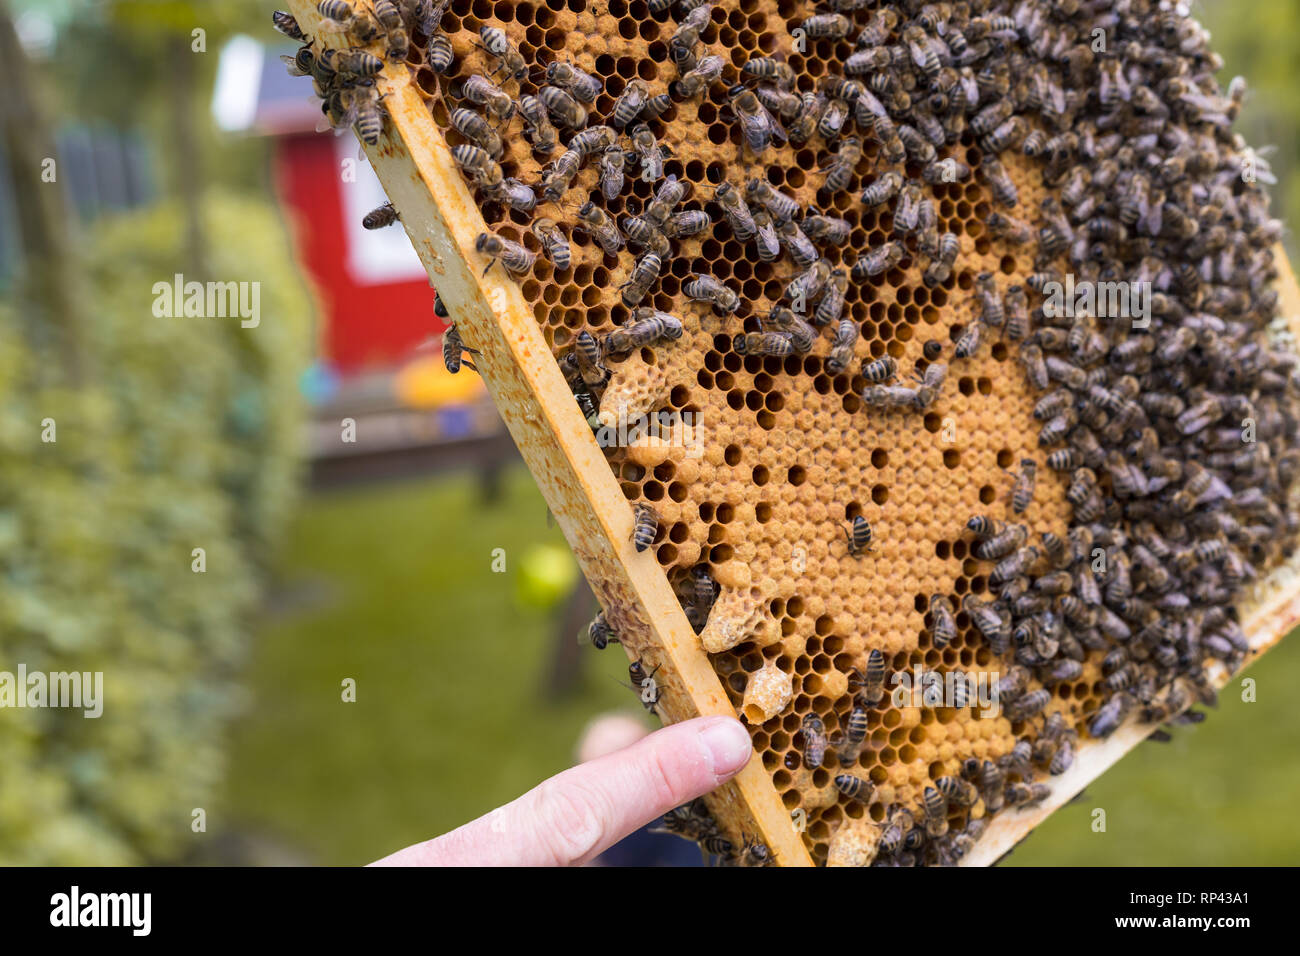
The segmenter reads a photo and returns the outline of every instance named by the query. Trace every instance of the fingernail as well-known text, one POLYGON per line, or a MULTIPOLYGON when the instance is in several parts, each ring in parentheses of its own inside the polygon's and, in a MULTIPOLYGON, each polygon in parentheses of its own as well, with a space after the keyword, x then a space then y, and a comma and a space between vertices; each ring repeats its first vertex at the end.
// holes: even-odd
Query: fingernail
POLYGON ((711 768, 716 777, 729 777, 744 767, 752 755, 752 742, 746 730, 738 721, 730 718, 717 718, 699 732, 699 738, 706 748, 711 758, 711 768))

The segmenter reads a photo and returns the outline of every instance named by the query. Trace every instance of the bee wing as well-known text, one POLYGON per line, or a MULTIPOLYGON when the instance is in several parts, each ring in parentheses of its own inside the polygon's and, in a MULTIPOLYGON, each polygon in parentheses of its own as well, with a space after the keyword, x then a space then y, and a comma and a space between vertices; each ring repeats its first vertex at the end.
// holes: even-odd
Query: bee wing
POLYGON ((759 107, 765 116, 773 132, 774 138, 783 145, 789 142, 789 136, 780 120, 765 107, 760 102, 759 107))
POLYGON ((287 54, 283 54, 279 57, 285 64, 290 75, 296 77, 309 75, 308 72, 302 70, 298 67, 296 57, 287 54))

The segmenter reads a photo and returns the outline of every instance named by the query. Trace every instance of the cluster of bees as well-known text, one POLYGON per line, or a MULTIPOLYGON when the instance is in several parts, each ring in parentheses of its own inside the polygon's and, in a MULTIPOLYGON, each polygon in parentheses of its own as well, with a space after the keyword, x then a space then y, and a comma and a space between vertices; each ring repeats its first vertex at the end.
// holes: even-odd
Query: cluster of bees
MULTIPOLYGON (((313 77, 327 121, 374 143, 384 118, 373 80, 386 58, 405 59, 404 30, 427 38, 427 64, 444 77, 455 161, 480 198, 528 218, 539 253, 491 231, 480 234, 475 249, 514 276, 526 276, 543 256, 557 274, 573 267, 568 235, 583 230, 609 256, 631 247, 637 257, 618 293, 628 319, 600 339, 582 330, 559 363, 581 409, 594 422, 613 359, 675 341, 699 320, 644 304, 685 238, 723 227, 761 262, 786 264, 790 275, 779 301, 761 312, 725 281, 694 271, 680 286, 687 300, 707 304, 739 355, 805 356, 830 329, 823 367, 833 375, 851 370, 860 327, 844 306, 849 293, 916 266, 926 287, 954 291, 961 265, 961 238, 940 230, 934 187, 979 178, 994 201, 983 222, 989 236, 1034 254, 1035 272, 1005 290, 989 271, 973 277, 969 318, 949 343, 930 340, 909 379, 890 355, 860 362, 864 414, 921 414, 941 398, 949 367, 974 359, 993 337, 1013 345, 1030 386, 1042 393, 1034 410, 1047 468, 1065 477, 1072 518, 1065 536, 1017 522, 1034 498, 1039 464, 1025 457, 1009 489, 1010 516, 976 515, 963 530, 987 575, 987 594, 931 595, 924 622, 933 648, 943 650, 962 628, 978 633, 1001 664, 998 696, 1019 737, 1011 752, 930 781, 914 806, 884 806, 876 865, 949 864, 968 852, 994 812, 1039 803, 1050 791, 1042 779, 1071 767, 1080 730, 1104 738, 1132 716, 1159 725, 1199 721, 1191 706, 1215 702, 1210 662, 1237 667, 1250 650, 1234 609, 1244 587, 1295 544, 1300 521, 1289 495, 1300 469, 1295 354, 1265 335, 1277 306, 1272 248, 1281 233, 1248 166, 1267 182, 1267 168, 1231 130, 1245 91, 1239 80, 1222 92, 1213 76, 1222 64, 1184 10, 1157 0, 966 0, 958 2, 835 0, 790 28, 802 41, 853 47, 816 78, 795 71, 786 52, 749 56, 737 67, 700 44, 714 5, 702 0, 649 0, 650 15, 676 19, 666 51, 676 75, 665 94, 630 79, 605 117, 594 112, 605 81, 561 59, 530 65, 499 27, 483 25, 478 38, 495 72, 456 76, 453 47, 438 30, 445 2, 376 0, 372 15, 337 0, 324 0, 320 12, 360 44, 344 53, 303 46, 290 69, 313 77), (667 171, 661 119, 678 104, 721 89, 747 156, 760 160, 776 147, 819 140, 825 155, 818 206, 807 208, 762 178, 721 179, 709 196, 667 171), (1143 283, 1151 289, 1149 326, 1126 316, 1053 308, 1046 291, 1068 277, 1082 283, 1143 283), (826 211, 857 177, 864 185, 854 199, 888 223, 889 239, 838 266, 851 223, 826 211), (1079 678, 1098 661, 1104 702, 1077 728, 1050 707, 1056 686, 1079 678), (1049 196, 1027 209, 1004 163, 1010 153, 1037 161, 1049 196), (546 161, 535 183, 505 175, 507 153, 524 148, 546 161), (608 209, 634 177, 653 186, 648 199, 620 221, 608 209), (600 170, 596 188, 574 200, 575 177, 589 163, 600 170), (528 143, 506 143, 499 128, 518 114, 528 143)), ((797 761, 812 769, 840 761, 833 783, 847 804, 873 805, 875 785, 847 770, 863 743, 870 711, 886 705, 884 656, 874 649, 865 664, 844 733, 830 740, 816 714, 803 719, 797 761)), ((730 862, 766 863, 763 844, 731 845, 696 805, 665 817, 664 827, 730 862)), ((719 588, 701 564, 684 610, 699 631, 719 588)), ((639 504, 633 537, 638 552, 651 546, 659 523, 652 506, 639 504)), ((850 555, 872 553, 872 527, 859 515, 844 532, 850 555)), ((467 364, 453 323, 443 348, 450 371, 467 364)), ((619 640, 601 614, 588 632, 597 648, 619 640)), ((384 206, 367 217, 367 228, 395 223, 396 211, 384 206)), ((291 18, 276 14, 282 32, 305 41, 291 18)))

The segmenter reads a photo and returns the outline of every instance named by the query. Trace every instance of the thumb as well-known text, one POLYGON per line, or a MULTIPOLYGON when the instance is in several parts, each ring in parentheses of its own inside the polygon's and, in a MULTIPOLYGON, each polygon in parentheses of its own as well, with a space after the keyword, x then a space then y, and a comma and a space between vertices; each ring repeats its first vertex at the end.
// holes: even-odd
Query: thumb
POLYGON ((702 717, 664 728, 619 751, 577 766, 549 779, 516 800, 441 837, 405 848, 379 861, 375 865, 522 866, 570 865, 587 862, 617 841, 674 808, 715 789, 743 769, 753 752, 749 734, 738 720, 727 717, 702 717))

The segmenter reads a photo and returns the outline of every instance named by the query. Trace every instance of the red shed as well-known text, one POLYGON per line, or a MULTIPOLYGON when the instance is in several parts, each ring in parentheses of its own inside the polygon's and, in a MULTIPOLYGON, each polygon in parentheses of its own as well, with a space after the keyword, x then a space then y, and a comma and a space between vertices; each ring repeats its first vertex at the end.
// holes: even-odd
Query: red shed
POLYGON ((344 376, 367 369, 392 367, 409 358, 415 347, 444 326, 432 313, 434 295, 424 270, 400 225, 372 232, 360 227, 365 213, 386 201, 382 188, 352 135, 336 136, 315 131, 321 115, 307 78, 290 77, 276 54, 288 50, 268 49, 249 37, 234 38, 222 52, 212 108, 219 125, 230 132, 242 131, 272 137, 273 186, 290 228, 295 253, 313 285, 323 319, 319 346, 320 360, 344 376))

